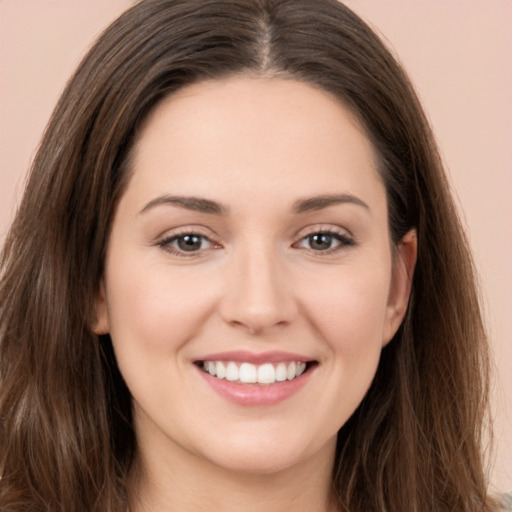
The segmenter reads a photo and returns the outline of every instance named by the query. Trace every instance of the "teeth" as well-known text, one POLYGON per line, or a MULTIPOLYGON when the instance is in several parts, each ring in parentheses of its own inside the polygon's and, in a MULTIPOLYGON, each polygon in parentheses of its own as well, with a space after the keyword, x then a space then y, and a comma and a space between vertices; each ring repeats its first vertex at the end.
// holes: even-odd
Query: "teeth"
POLYGON ((233 362, 229 362, 227 365, 226 372, 226 379, 230 381, 237 381, 239 378, 239 370, 237 365, 233 362))
POLYGON ((255 365, 248 363, 242 363, 239 370, 239 380, 244 383, 257 383, 257 369, 255 365))
POLYGON ((292 380, 296 375, 296 363, 293 362, 289 364, 287 368, 287 378, 288 380, 292 380))
POLYGON ((285 381, 287 378, 287 368, 285 363, 279 363, 276 368, 275 373, 275 380, 279 382, 285 381))
POLYGON ((221 379, 225 378, 226 376, 226 367, 222 362, 218 362, 213 364, 216 366, 216 376, 221 379))
POLYGON ((202 366, 203 370, 207 373, 220 379, 225 379, 233 382, 238 381, 242 383, 272 384, 276 382, 282 382, 287 380, 291 380, 303 374, 306 368, 306 362, 294 362, 286 363, 282 362, 277 364, 267 363, 260 365, 256 365, 246 362, 239 364, 232 361, 228 362, 220 361, 205 361, 202 366))
POLYGON ((268 363, 262 365, 258 367, 257 372, 257 379, 258 383, 265 384, 270 384, 276 382, 275 374, 275 370, 272 364, 268 363))

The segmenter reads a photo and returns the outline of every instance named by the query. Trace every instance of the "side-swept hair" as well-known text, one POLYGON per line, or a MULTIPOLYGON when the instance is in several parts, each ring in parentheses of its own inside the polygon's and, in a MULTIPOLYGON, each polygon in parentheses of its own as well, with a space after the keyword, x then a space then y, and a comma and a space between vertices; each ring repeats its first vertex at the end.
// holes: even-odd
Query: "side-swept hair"
POLYGON ((337 0, 143 0, 126 12, 103 33, 70 80, 54 112, 32 166, 27 188, 1 255, 0 296, 0 509, 4 512, 38 511, 67 512, 126 512, 126 481, 137 447, 133 429, 130 395, 119 373, 109 337, 93 335, 94 304, 103 270, 105 250, 114 210, 130 175, 130 153, 141 122, 161 99, 192 83, 246 73, 261 76, 279 76, 309 83, 332 93, 353 111, 375 147, 388 196, 390 236, 396 244, 411 227, 417 230, 419 251, 409 309, 401 328, 383 351, 376 377, 363 402, 339 433, 332 489, 342 510, 354 512, 493 511, 482 466, 482 432, 488 399, 488 355, 472 261, 429 124, 404 71, 370 28, 337 0))

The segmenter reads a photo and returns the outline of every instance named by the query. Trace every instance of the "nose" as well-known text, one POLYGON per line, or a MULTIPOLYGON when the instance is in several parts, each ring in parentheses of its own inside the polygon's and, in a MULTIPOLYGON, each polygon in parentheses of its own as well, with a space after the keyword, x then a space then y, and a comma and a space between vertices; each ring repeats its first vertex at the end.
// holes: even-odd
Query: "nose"
POLYGON ((283 257, 277 254, 273 250, 260 247, 234 255, 227 271, 226 284, 226 291, 220 303, 220 312, 223 320, 232 326, 242 329, 253 335, 262 334, 281 328, 291 323, 298 309, 294 298, 292 286, 283 257))

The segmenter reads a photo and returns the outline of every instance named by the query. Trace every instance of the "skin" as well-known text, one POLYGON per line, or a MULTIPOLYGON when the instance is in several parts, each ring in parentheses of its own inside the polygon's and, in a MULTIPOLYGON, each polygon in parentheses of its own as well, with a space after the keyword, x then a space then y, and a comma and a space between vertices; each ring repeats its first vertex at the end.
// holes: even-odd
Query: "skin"
POLYGON ((376 168, 374 149, 348 109, 330 95, 312 86, 290 80, 243 76, 189 86, 163 101, 152 113, 140 131, 134 154, 133 173, 117 208, 108 247, 105 274, 97 304, 96 333, 110 333, 121 372, 133 396, 135 425, 139 451, 133 477, 133 510, 235 510, 275 512, 293 509, 318 512, 337 509, 330 500, 330 482, 337 432, 356 409, 374 378, 382 347, 391 340, 405 314, 416 255, 416 235, 411 231, 395 249, 391 245, 388 230, 386 192, 376 168), (290 398, 270 406, 244 406, 227 401, 208 386, 194 362, 209 353, 242 349, 255 353, 278 350, 304 354, 317 363, 304 386, 290 398), (221 212, 198 211, 162 200, 162 196, 201 197, 220 205, 221 212), (309 197, 348 195, 351 201, 326 202, 297 212, 297 203, 309 197), (204 236, 192 252, 179 250, 186 232, 204 236), (333 231, 328 248, 315 246, 311 234, 333 231))

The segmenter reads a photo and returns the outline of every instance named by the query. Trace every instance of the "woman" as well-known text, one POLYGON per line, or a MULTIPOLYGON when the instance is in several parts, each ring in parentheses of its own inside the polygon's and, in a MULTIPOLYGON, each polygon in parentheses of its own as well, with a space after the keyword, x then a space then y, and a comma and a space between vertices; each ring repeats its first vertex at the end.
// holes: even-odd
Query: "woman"
POLYGON ((471 260, 428 123, 403 71, 371 30, 342 4, 330 0, 146 1, 137 4, 106 30, 79 67, 58 104, 38 152, 25 195, 3 250, 1 291, 0 502, 1 511, 36 510, 266 510, 365 511, 402 510, 497 510, 488 495, 482 457, 482 434, 486 416, 488 355, 471 260))

